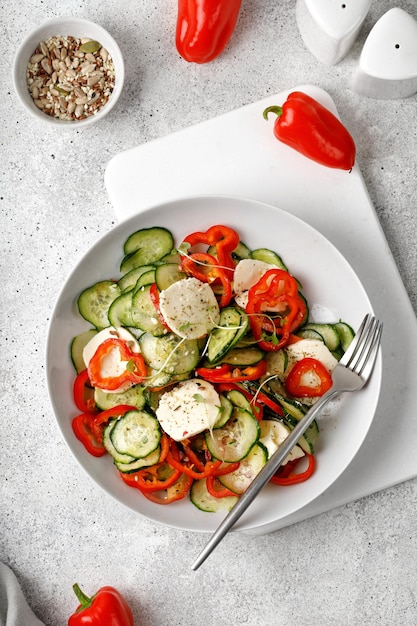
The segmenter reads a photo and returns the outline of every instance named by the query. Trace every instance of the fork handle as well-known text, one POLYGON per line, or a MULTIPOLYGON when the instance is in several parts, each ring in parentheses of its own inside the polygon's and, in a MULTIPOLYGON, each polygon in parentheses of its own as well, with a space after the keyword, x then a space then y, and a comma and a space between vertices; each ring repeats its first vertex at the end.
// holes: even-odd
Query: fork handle
POLYGON ((271 478, 280 466, 286 457, 297 443, 300 438, 318 415, 326 404, 341 392, 340 390, 330 389, 311 407, 295 427, 255 478, 244 493, 240 497, 235 505, 213 534, 208 542, 192 566, 192 570, 197 570, 220 542, 230 529, 242 515, 253 501, 259 492, 271 478))

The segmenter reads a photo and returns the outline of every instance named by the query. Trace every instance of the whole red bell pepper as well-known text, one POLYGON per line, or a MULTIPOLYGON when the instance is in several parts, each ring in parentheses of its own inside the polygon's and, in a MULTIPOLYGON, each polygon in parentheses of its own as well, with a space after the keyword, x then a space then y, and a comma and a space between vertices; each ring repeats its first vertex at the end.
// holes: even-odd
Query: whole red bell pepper
POLYGON ((269 113, 274 113, 278 116, 274 125, 274 133, 277 139, 296 150, 305 156, 327 167, 347 170, 351 170, 355 162, 356 152, 355 143, 349 132, 337 117, 313 98, 302 92, 292 92, 287 98, 286 102, 281 106, 270 106, 263 111, 264 119, 268 119, 269 113))
POLYGON ((227 45, 233 33, 238 18, 242 0, 178 0, 178 13, 176 31, 176 46, 179 53, 187 62, 206 63, 219 56, 227 45))
POLYGON ((124 597, 114 588, 109 586, 103 587, 97 591, 97 593, 91 597, 86 596, 77 584, 73 584, 73 589, 80 603, 74 614, 69 617, 68 626, 134 626, 134 620, 132 612, 124 597))

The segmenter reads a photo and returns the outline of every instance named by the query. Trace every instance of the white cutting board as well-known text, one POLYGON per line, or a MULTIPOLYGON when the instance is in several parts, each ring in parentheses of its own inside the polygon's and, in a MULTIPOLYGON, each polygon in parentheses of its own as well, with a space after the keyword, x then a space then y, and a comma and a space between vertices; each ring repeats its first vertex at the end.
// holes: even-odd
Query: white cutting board
POLYGON ((335 245, 352 265, 368 293, 376 313, 384 322, 382 392, 376 415, 366 440, 352 463, 332 487, 303 509, 273 524, 245 532, 252 534, 267 533, 417 476, 417 425, 414 387, 417 379, 417 320, 357 166, 350 173, 320 166, 277 141, 273 135, 274 115, 267 123, 261 114, 267 106, 283 103, 290 91, 298 90, 306 92, 337 114, 336 106, 328 93, 315 86, 308 85, 275 95, 224 115, 139 146, 118 155, 109 162, 104 177, 109 197, 120 220, 139 213, 146 208, 184 196, 215 194, 247 197, 266 202, 296 215, 317 229, 335 245))

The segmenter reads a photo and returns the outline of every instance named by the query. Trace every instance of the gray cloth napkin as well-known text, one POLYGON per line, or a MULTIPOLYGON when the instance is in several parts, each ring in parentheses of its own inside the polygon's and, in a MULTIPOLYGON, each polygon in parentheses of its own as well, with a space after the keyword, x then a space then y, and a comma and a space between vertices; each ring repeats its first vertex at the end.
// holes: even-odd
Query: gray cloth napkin
POLYGON ((45 626, 34 614, 29 607, 24 596, 19 583, 15 575, 9 567, 0 562, 0 626, 45 626))

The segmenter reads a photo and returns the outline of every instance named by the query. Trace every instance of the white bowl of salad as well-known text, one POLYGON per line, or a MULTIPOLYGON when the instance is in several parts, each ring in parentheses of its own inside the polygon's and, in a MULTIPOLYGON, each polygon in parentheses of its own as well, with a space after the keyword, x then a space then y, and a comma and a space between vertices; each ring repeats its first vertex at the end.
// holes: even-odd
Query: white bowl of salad
MULTIPOLYGON (((373 309, 359 278, 339 251, 317 231, 289 213, 256 201, 234 197, 202 196, 180 199, 151 208, 117 226, 96 243, 73 270, 59 296, 50 324, 47 351, 47 376, 52 405, 63 436, 74 456, 98 485, 118 501, 148 519, 182 530, 212 532, 311 404, 331 385, 331 371, 346 349, 364 315, 373 309)), ((238 529, 261 534, 279 527, 284 519, 317 498, 343 473, 361 447, 375 414, 381 381, 381 362, 366 389, 335 402, 328 412, 314 423, 240 521, 238 529)))

